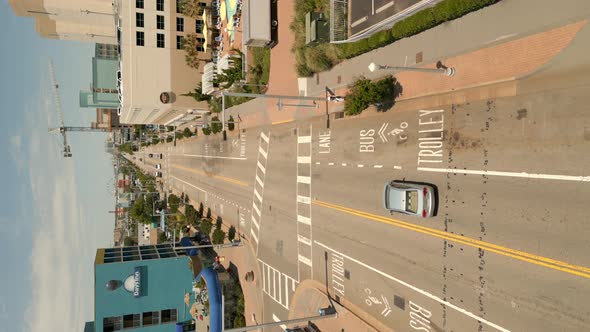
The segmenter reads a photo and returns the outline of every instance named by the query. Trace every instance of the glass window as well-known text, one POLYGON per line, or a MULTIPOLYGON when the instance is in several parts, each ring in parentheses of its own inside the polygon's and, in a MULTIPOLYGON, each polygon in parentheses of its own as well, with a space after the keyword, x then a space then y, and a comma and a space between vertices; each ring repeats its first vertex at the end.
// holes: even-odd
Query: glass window
POLYGON ((165 48, 165 38, 164 34, 161 33, 157 33, 157 47, 160 48, 165 48))
POLYGON ((144 312, 143 315, 143 326, 151 325, 155 325, 159 324, 160 311, 156 311, 154 312, 144 312))
POLYGON ((182 49, 183 40, 183 36, 178 35, 177 37, 176 35, 176 48, 180 50, 181 49, 182 49))
POLYGON ((407 190, 406 193, 406 211, 414 213, 417 213, 418 203, 418 191, 414 190, 407 190))
POLYGON ((203 20, 199 20, 201 19, 195 21, 196 29, 196 33, 202 33, 204 24, 203 20))
POLYGON ((176 27, 177 31, 182 32, 184 31, 184 18, 180 17, 177 17, 176 20, 176 27))
POLYGON ((157 0, 156 3, 156 10, 159 11, 164 11, 164 0, 157 0))
POLYGON ((157 15, 156 18, 156 23, 157 29, 159 29, 163 30, 165 27, 164 20, 164 16, 162 15, 157 15))
POLYGON ((175 322, 177 321, 177 310, 175 309, 165 309, 167 310, 162 310, 161 315, 161 321, 162 323, 175 322))
POLYGON ((140 314, 129 314, 123 316, 123 327, 124 329, 131 328, 140 327, 140 314))
POLYGON ((136 31, 136 45, 139 46, 145 46, 145 36, 143 31, 136 31))
POLYGON ((142 13, 136 13, 136 27, 144 27, 144 14, 142 13))
POLYGON ((196 48, 197 51, 200 52, 204 52, 204 47, 200 45, 197 45, 196 48))
POLYGON ((103 332, 106 332, 117 331, 121 330, 121 318, 122 317, 119 316, 115 317, 107 317, 103 318, 103 332))
POLYGON ((198 43, 203 44, 205 43, 205 38, 203 37, 198 37, 196 38, 198 42, 198 43))
POLYGON ((136 0, 136 8, 143 9, 144 7, 144 0, 136 0))

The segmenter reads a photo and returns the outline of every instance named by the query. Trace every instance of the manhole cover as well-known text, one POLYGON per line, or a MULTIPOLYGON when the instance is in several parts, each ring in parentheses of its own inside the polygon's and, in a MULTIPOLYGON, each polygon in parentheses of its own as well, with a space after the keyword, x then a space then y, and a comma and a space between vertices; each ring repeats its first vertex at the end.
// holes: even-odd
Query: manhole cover
POLYGON ((398 307, 403 310, 405 310, 405 299, 399 296, 395 295, 394 296, 394 305, 398 307))

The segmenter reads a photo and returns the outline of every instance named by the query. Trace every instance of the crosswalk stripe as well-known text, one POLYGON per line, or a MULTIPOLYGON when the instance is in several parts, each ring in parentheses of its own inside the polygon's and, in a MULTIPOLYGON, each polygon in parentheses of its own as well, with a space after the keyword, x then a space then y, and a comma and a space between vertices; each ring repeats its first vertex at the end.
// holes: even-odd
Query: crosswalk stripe
POLYGON ((258 168, 259 167, 263 174, 265 174, 266 169, 265 168, 261 163, 259 160, 257 163, 258 168))
POLYGON ((310 143, 311 141, 311 136, 299 136, 298 139, 298 143, 310 143))
POLYGON ((311 240, 308 238, 301 235, 298 235, 298 238, 299 242, 300 242, 309 246, 311 246, 311 240))
POLYGON ((261 132, 260 135, 263 140, 267 143, 269 142, 269 137, 267 135, 266 136, 264 132, 261 132))
POLYGON ((260 202, 262 202, 262 198, 260 194, 258 193, 257 189, 254 189, 254 193, 256 197, 257 197, 260 202))
POLYGON ((298 156, 297 161, 302 164, 307 164, 311 163, 311 157, 309 156, 298 156))
POLYGON ((257 231, 259 229, 259 225, 255 217, 252 215, 251 219, 256 227, 257 231))
POLYGON ((311 267, 312 265, 312 263, 310 259, 306 257, 301 255, 300 253, 298 256, 299 261, 311 267))
POLYGON ((309 176, 297 176, 297 182, 301 183, 310 184, 311 182, 311 177, 309 176))
POLYGON ((298 195, 297 197, 297 201, 301 203, 308 204, 312 203, 311 202, 310 197, 309 197, 298 195))
POLYGON ((261 216, 261 212, 255 203, 253 203, 253 207, 256 212, 257 212, 258 216, 261 216))
POLYGON ((264 185, 262 181, 258 175, 257 173, 256 176, 256 180, 261 187, 262 187, 263 189, 264 185))
POLYGON ((298 222, 300 222, 307 225, 311 225, 311 219, 307 217, 299 215, 297 217, 298 222))
POLYGON ((266 160, 268 154, 267 153, 260 145, 259 149, 259 153, 263 155, 266 160))

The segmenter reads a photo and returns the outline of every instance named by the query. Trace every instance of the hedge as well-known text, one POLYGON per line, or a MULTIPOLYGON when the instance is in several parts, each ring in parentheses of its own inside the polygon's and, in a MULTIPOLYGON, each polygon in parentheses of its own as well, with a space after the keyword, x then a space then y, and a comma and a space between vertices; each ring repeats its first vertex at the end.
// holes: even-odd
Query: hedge
POLYGON ((499 0, 443 0, 433 7, 424 9, 394 24, 391 30, 387 30, 381 31, 367 38, 352 43, 338 44, 340 49, 342 58, 348 59, 392 43, 400 39, 412 36, 432 28, 443 23, 460 17, 472 12, 501 1, 499 0))

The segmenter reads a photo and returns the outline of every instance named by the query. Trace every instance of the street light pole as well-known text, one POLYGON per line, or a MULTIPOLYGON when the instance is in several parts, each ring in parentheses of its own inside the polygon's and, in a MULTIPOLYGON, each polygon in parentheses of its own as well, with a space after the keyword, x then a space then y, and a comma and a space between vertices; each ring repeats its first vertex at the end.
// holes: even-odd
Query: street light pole
POLYGON ((381 65, 373 63, 370 63, 368 67, 371 72, 373 72, 376 70, 384 70, 389 69, 401 71, 412 71, 430 73, 443 74, 447 76, 451 77, 455 75, 455 68, 451 67, 446 67, 442 66, 441 68, 423 68, 407 67, 397 66, 381 65))
POLYGON ((337 312, 333 307, 324 308, 320 309, 321 313, 323 309, 326 314, 316 316, 306 317, 288 320, 276 322, 272 322, 255 325, 238 328, 228 329, 222 330, 225 332, 242 332, 249 331, 261 328, 268 327, 284 325, 288 325, 298 323, 330 318, 337 317, 337 312))

